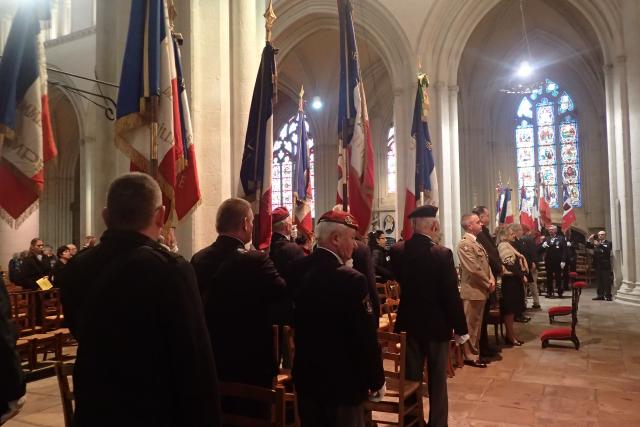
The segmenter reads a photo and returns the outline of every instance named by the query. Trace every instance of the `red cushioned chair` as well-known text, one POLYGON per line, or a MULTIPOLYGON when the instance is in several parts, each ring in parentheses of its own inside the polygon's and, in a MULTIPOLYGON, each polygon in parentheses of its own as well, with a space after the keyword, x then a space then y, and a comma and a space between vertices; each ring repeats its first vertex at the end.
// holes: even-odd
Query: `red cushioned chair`
MULTIPOLYGON (((572 312, 572 306, 566 305, 568 306, 558 306, 549 308, 548 311, 549 321, 552 325, 556 316, 561 316, 570 315, 572 312)), ((570 281, 570 285, 573 289, 573 284, 577 276, 577 272, 570 272, 569 275, 570 281)))
POLYGON ((575 328, 578 321, 577 317, 579 301, 583 287, 586 287, 586 283, 581 281, 572 283, 572 308, 571 312, 572 316, 572 323, 570 328, 568 327, 549 329, 542 332, 540 336, 542 348, 546 348, 548 345, 550 340, 561 340, 572 341, 577 351, 580 346, 580 342, 575 332, 575 328))

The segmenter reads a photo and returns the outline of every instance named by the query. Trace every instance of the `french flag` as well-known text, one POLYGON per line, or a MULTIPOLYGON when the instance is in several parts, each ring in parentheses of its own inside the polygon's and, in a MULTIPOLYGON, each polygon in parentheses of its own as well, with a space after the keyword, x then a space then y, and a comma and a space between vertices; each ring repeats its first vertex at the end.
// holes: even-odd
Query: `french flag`
POLYGON ((352 13, 351 0, 338 0, 340 31, 340 79, 339 102, 338 133, 341 147, 346 154, 347 158, 338 157, 339 181, 337 199, 337 203, 343 203, 342 195, 344 183, 346 180, 349 210, 356 219, 359 225, 358 234, 365 235, 371 221, 374 186, 374 155, 370 132, 368 115, 364 88, 361 77, 352 13))
POLYGON ((313 231, 311 205, 310 203, 313 198, 311 183, 310 168, 310 162, 307 130, 305 124, 303 93, 301 90, 297 120, 297 126, 298 146, 294 160, 294 174, 293 187, 294 203, 293 216, 294 224, 303 229, 309 234, 313 231))
POLYGON ((576 223, 576 216, 572 204, 572 198, 571 198, 566 185, 563 185, 563 201, 564 199, 563 207, 563 211, 562 222, 561 227, 563 232, 566 232, 575 221, 576 223))
POLYGON ((177 86, 178 89, 177 106, 178 117, 174 113, 174 122, 176 138, 182 145, 182 150, 176 150, 177 172, 175 194, 175 204, 177 220, 179 221, 184 217, 195 209, 201 203, 201 194, 198 175, 190 114, 185 82, 183 76, 180 51, 178 41, 173 37, 173 45, 176 68, 177 86), (184 154, 180 158, 180 152, 184 154))
POLYGON ((175 200, 176 184, 176 177, 184 168, 184 151, 178 90, 177 71, 167 9, 166 0, 141 0, 132 2, 129 27, 121 74, 116 116, 116 144, 131 160, 130 170, 151 173, 151 151, 150 140, 154 127, 157 128, 157 145, 158 173, 157 180, 163 193, 163 203, 167 210, 166 227, 174 226, 177 221, 175 200), (152 117, 154 99, 157 100, 157 117, 152 117))
POLYGON ((12 227, 18 227, 38 206, 37 202, 44 187, 44 164, 58 154, 53 137, 48 103, 46 62, 40 24, 41 20, 49 19, 48 2, 40 1, 25 2, 18 9, 13 21, 0 64, 0 216, 12 227))
POLYGON ((498 204, 499 208, 498 213, 498 224, 509 224, 514 222, 514 219, 512 209, 511 194, 512 190, 509 188, 503 188, 500 195, 498 204))
POLYGON ((402 236, 405 240, 409 239, 413 232, 408 215, 417 207, 424 195, 424 205, 438 206, 439 199, 438 190, 438 183, 427 118, 429 105, 427 88, 429 84, 427 76, 419 73, 414 109, 411 135, 412 139, 409 145, 407 178, 402 236))
POLYGON ((527 196, 526 190, 523 185, 520 192, 520 224, 525 225, 533 230, 535 227, 534 217, 531 210, 527 196))
POLYGON ((275 56, 277 51, 268 40, 262 53, 261 60, 254 88, 246 134, 244 149, 240 173, 240 184, 239 195, 251 203, 253 211, 256 216, 254 222, 253 245, 260 250, 265 250, 270 247, 272 224, 271 220, 272 204, 272 163, 273 141, 273 98, 275 94, 276 69, 275 56))

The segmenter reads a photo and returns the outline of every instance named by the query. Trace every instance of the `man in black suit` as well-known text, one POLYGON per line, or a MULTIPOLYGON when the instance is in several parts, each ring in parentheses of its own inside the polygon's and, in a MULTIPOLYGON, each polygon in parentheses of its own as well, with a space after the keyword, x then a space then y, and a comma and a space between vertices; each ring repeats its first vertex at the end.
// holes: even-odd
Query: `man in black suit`
POLYGON ((44 244, 42 240, 38 238, 33 238, 30 243, 29 253, 27 257, 23 260, 20 271, 20 276, 21 280, 19 284, 24 288, 30 290, 36 290, 40 289, 36 282, 38 280, 45 276, 49 275, 51 271, 51 266, 48 260, 43 254, 44 244))
POLYGON ((107 229, 101 237, 100 245, 80 251, 56 277, 56 283, 60 285, 65 319, 79 344, 74 372, 75 422, 76 426, 212 426, 220 426, 217 376, 193 268, 186 260, 163 249, 157 242, 164 224, 165 211, 159 186, 148 174, 130 173, 117 178, 110 186, 103 215, 107 229))
POLYGON ((407 331, 407 379, 414 381, 422 381, 425 356, 427 360, 429 400, 430 413, 428 426, 443 427, 447 425, 448 414, 447 379, 446 373, 449 343, 454 333, 459 343, 463 343, 468 337, 467 324, 458 288, 458 279, 451 250, 436 243, 439 238, 439 223, 436 217, 437 207, 429 206, 420 206, 409 215, 414 231, 413 236, 406 241, 394 245, 391 249, 391 261, 394 275, 399 282, 402 294, 395 326, 396 332, 407 331))
POLYGON ((288 269, 292 262, 305 256, 303 249, 292 240, 292 223, 290 214, 286 207, 278 207, 272 211, 272 234, 269 255, 279 273, 286 278, 288 269))
MULTIPOLYGON (((493 237, 488 227, 490 220, 489 211, 486 206, 477 206, 471 212, 478 216, 482 225, 482 232, 475 237, 485 250, 488 256, 489 266, 496 282, 502 273, 502 262, 493 237)), ((485 305, 480 333, 479 347, 480 353, 480 358, 484 360, 496 357, 501 350, 498 348, 492 348, 488 339, 487 323, 489 319, 491 306, 496 303, 496 296, 495 291, 492 291, 485 305)))
POLYGON ((606 232, 602 230, 597 233, 597 240, 593 234, 588 238, 587 247, 594 250, 593 265, 596 273, 597 287, 597 296, 592 300, 603 300, 612 301, 611 289, 612 285, 612 270, 611 259, 612 243, 606 239, 606 232))
POLYGON ((345 265, 351 258, 355 245, 354 237, 358 226, 354 217, 347 212, 329 211, 319 219, 316 231, 318 245, 312 254, 294 263, 291 276, 296 278, 294 299, 295 307, 295 345, 296 351, 293 370, 293 378, 298 396, 300 418, 303 426, 365 427, 364 402, 369 398, 381 398, 384 393, 385 378, 375 329, 371 321, 372 307, 367 288, 367 281, 363 274, 345 265), (335 363, 330 363, 337 353, 341 359, 335 363))
POLYGON ((563 295, 562 272, 566 264, 566 242, 563 236, 557 234, 557 226, 551 224, 548 228, 549 236, 541 243, 539 250, 544 252, 545 267, 547 276, 547 289, 546 298, 553 298, 553 285, 555 280, 557 293, 560 298, 563 295))
POLYGON ((250 204, 243 199, 231 198, 223 202, 218 209, 216 220, 217 239, 213 244, 196 253, 191 261, 196 271, 204 303, 204 309, 219 376, 222 381, 237 382, 271 388, 273 378, 277 375, 277 364, 273 346, 272 307, 285 297, 285 282, 266 253, 245 249, 245 245, 251 241, 254 216, 250 204))

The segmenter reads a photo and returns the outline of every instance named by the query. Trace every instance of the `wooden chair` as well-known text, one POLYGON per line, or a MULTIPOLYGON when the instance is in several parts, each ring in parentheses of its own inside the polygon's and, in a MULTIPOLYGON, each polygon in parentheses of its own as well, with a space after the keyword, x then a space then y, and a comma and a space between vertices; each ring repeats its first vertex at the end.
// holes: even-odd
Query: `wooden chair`
POLYGON ((364 406, 371 411, 372 417, 371 421, 403 427, 407 427, 421 424, 424 418, 422 396, 422 385, 420 381, 412 381, 405 379, 406 372, 406 332, 398 334, 378 331, 378 340, 382 347, 382 359, 392 362, 393 366, 398 366, 392 370, 385 369, 387 392, 380 402, 367 401, 364 406), (385 420, 377 420, 373 418, 373 412, 380 412, 397 414, 398 418, 397 422, 385 420))
POLYGON ((55 365, 55 370, 60 391, 64 418, 65 423, 65 427, 74 427, 74 409, 73 405, 74 401, 74 394, 70 387, 68 378, 73 375, 74 364, 70 363, 63 364, 62 362, 57 362, 55 365))
POLYGON ((577 319, 579 301, 583 287, 586 287, 586 282, 578 281, 572 284, 572 320, 571 327, 556 328, 544 330, 540 336, 542 348, 546 348, 549 344, 549 340, 560 340, 571 341, 574 345, 575 349, 578 350, 580 346, 580 342, 576 334, 576 326, 578 322, 578 317, 577 319))
MULTIPOLYGON (((566 306, 556 306, 548 308, 548 315, 550 324, 553 324, 556 316, 560 316, 571 315, 572 311, 572 305, 566 306)), ((578 276, 577 272, 570 272, 569 275, 570 282, 570 286, 572 289, 574 284, 578 276)))
POLYGON ((285 427, 285 393, 283 388, 279 387, 270 389, 246 384, 222 382, 219 385, 220 398, 238 398, 268 405, 272 408, 268 417, 260 418, 231 413, 222 412, 221 417, 222 424, 226 426, 245 427, 285 427))
POLYGON ((494 325, 494 334, 496 342, 496 346, 500 347, 500 338, 504 339, 504 318, 500 310, 499 306, 491 307, 489 312, 489 316, 487 321, 487 325, 494 325))
POLYGON ((380 305, 381 316, 379 320, 379 324, 378 331, 389 332, 393 332, 396 318, 397 314, 393 312, 387 303, 385 303, 380 305))
POLYGON ((64 317, 61 302, 59 289, 53 288, 49 290, 40 292, 40 302, 42 317, 42 328, 44 332, 61 328, 64 317))

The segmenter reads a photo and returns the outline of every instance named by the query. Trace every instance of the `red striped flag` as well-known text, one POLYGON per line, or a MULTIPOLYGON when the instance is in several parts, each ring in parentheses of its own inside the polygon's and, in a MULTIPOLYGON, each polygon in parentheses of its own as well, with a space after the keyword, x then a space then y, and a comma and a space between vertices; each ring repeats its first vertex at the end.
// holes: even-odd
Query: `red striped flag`
POLYGON ((44 188, 44 164, 58 154, 52 132, 48 102, 46 62, 40 24, 42 18, 48 19, 48 5, 43 2, 33 1, 22 4, 14 17, 0 65, 0 216, 16 229, 37 207, 38 199, 44 188))

